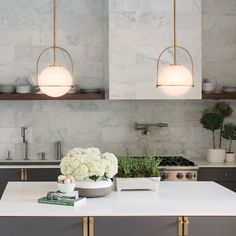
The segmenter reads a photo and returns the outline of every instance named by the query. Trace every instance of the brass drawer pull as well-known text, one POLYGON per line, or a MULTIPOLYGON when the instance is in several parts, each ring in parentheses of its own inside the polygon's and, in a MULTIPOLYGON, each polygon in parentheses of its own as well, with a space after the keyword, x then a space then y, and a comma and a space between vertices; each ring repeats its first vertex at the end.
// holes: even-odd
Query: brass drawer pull
POLYGON ((178 236, 183 236, 183 226, 184 220, 183 222, 183 217, 178 217, 178 236))
POLYGON ((83 217, 83 236, 88 236, 88 218, 87 217, 83 217))
POLYGON ((228 173, 224 173, 224 177, 228 177, 228 173))
POLYGON ((89 217, 89 236, 94 236, 94 217, 89 217))
POLYGON ((23 169, 21 169, 21 181, 24 181, 25 174, 25 170, 23 169))
POLYGON ((184 236, 188 236, 189 234, 189 224, 190 222, 188 217, 184 217, 184 236))

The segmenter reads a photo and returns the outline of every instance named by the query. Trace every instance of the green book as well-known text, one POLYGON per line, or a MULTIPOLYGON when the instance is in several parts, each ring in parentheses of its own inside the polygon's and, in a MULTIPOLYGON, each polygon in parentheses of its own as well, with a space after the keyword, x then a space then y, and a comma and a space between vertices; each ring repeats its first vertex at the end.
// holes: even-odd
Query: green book
POLYGON ((66 206, 78 206, 85 203, 86 202, 86 198, 82 197, 80 197, 75 200, 68 199, 54 200, 50 200, 46 198, 48 197, 43 197, 39 199, 38 198, 38 203, 47 204, 61 205, 66 206))

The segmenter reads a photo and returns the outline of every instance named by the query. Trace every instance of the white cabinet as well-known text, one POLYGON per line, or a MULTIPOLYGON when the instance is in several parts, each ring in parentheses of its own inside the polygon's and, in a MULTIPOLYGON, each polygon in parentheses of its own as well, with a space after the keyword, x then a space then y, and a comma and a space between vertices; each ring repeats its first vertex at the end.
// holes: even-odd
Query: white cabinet
MULTIPOLYGON (((194 61, 195 71, 195 87, 189 90, 186 94, 176 97, 172 97, 164 93, 160 88, 156 88, 155 84, 157 75, 157 60, 162 50, 169 46, 173 45, 173 0, 109 0, 108 12, 109 12, 109 28, 108 32, 109 36, 108 44, 109 52, 109 99, 113 100, 132 99, 201 99, 202 68, 201 63, 201 0, 177 0, 177 44, 188 49, 192 56, 194 61)), ((188 63, 188 57, 180 51, 177 51, 177 59, 183 64, 188 63)), ((163 64, 172 62, 173 55, 171 51, 166 54, 162 61, 163 64)))

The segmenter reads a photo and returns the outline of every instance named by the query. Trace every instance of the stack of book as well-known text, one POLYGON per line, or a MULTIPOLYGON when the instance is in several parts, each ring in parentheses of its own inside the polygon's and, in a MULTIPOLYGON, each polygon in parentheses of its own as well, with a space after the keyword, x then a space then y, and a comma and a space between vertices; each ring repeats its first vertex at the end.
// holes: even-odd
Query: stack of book
POLYGON ((47 204, 51 204, 69 206, 77 206, 82 204, 85 203, 86 199, 87 198, 81 197, 79 197, 78 191, 73 191, 73 192, 69 194, 59 192, 53 192, 51 191, 46 194, 48 195, 39 199, 38 198, 38 203, 47 204))

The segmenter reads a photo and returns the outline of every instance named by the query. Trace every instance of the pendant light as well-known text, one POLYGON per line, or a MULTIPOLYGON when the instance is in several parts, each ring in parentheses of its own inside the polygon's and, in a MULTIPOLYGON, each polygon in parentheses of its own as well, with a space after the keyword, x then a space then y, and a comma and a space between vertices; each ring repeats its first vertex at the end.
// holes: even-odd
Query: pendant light
POLYGON ((56 0, 53 0, 53 46, 45 49, 41 52, 38 58, 36 66, 36 74, 37 84, 41 91, 45 94, 51 97, 59 97, 65 95, 73 86, 73 76, 72 78, 73 70, 73 63, 72 58, 68 51, 67 51, 63 48, 56 46, 56 0), (39 64, 41 56, 48 50, 53 50, 53 64, 44 69, 40 74, 39 72, 39 64), (71 73, 65 68, 57 63, 57 50, 63 51, 69 58, 71 66, 71 73))
POLYGON ((178 96, 182 95, 186 93, 193 87, 194 87, 194 65, 193 60, 191 55, 187 49, 181 46, 177 46, 176 41, 176 0, 173 0, 174 12, 174 33, 173 46, 171 46, 163 50, 160 55, 157 62, 157 75, 156 88, 160 87, 166 94, 174 96, 178 96), (178 63, 177 62, 177 49, 183 50, 188 56, 190 60, 191 67, 191 71, 185 66, 178 63), (173 64, 170 64, 166 66, 161 70, 160 69, 160 61, 164 53, 165 53, 173 48, 173 64))

